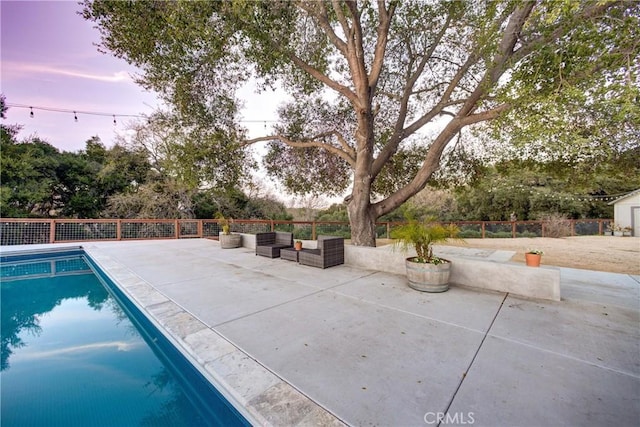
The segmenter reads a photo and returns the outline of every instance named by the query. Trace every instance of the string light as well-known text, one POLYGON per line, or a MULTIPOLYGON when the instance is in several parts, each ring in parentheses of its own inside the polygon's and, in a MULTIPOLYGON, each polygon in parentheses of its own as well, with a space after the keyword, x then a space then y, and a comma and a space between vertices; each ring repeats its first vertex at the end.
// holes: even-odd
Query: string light
MULTIPOLYGON (((34 119, 34 110, 38 110, 62 113, 73 113, 75 121, 78 121, 78 114, 92 115, 97 116, 113 117, 115 126, 117 123, 116 117, 131 118, 139 118, 146 119, 150 124, 151 120, 150 116, 138 114, 115 114, 112 112, 104 112, 92 111, 76 110, 51 107, 33 106, 25 104, 13 103, 6 103, 5 106, 12 108, 24 108, 30 110, 30 117, 34 119)), ((261 119, 257 120, 237 120, 241 123, 264 123, 265 130, 267 127, 267 123, 277 123, 277 120, 268 120, 261 119)))
MULTIPOLYGON (((550 199, 553 199, 569 201, 608 201, 615 200, 629 193, 612 194, 602 195, 559 195, 551 193, 544 195, 550 199)), ((536 191, 527 186, 521 185, 517 185, 515 186, 503 187, 499 188, 495 187, 487 189, 488 194, 501 189, 516 190, 527 190, 530 195, 536 193, 540 194, 540 192, 536 191)))
POLYGON ((30 115, 32 118, 34 115, 33 110, 38 110, 54 112, 63 113, 70 113, 74 114, 74 118, 77 117, 77 114, 82 114, 99 116, 114 117, 123 117, 142 118, 146 116, 131 114, 115 114, 112 112, 105 112, 87 111, 67 109, 50 107, 32 106, 24 104, 10 103, 6 103, 6 106, 12 108, 28 108, 31 110, 30 115))

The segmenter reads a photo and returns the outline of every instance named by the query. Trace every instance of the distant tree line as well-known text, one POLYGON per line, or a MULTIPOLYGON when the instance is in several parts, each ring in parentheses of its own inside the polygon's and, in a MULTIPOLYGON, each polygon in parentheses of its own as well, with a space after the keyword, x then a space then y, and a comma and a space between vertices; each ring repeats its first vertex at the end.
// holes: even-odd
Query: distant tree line
MULTIPOLYGON (((392 212, 380 218, 379 221, 403 221, 409 218, 435 217, 442 221, 507 221, 514 217, 518 220, 542 220, 551 215, 557 215, 568 219, 601 218, 613 218, 613 206, 608 204, 617 196, 630 192, 640 187, 640 148, 632 148, 603 161, 592 162, 588 161, 566 164, 554 162, 539 162, 514 159, 498 161, 487 165, 476 165, 475 171, 466 177, 464 184, 448 181, 445 173, 440 181, 432 181, 429 187, 392 212)), ((348 221, 348 215, 345 205, 335 204, 327 209, 318 211, 314 219, 318 221, 348 221)))
MULTIPOLYGON (((19 126, 2 124, 0 154, 0 212, 3 217, 76 218, 213 218, 220 213, 232 218, 289 220, 293 218, 279 199, 264 192, 261 185, 249 179, 253 161, 224 150, 217 133, 211 134, 183 124, 169 114, 156 114, 146 122, 133 124, 134 137, 129 141, 123 140, 108 148, 95 136, 86 141, 85 149, 77 152, 62 152, 37 136, 18 140, 19 126)), ((403 221, 409 217, 416 218, 434 216, 443 221, 468 220, 509 220, 513 214, 519 220, 540 219, 549 214, 558 214, 568 218, 612 218, 613 210, 605 196, 622 194, 640 188, 640 146, 630 143, 619 150, 611 150, 604 156, 565 160, 532 159, 506 153, 493 153, 493 157, 471 156, 455 159, 450 168, 445 165, 427 188, 393 211, 381 217, 378 221, 403 221)), ((336 204, 324 210, 312 209, 299 219, 326 221, 350 221, 345 204, 336 204)), ((0 96, 2 115, 6 112, 4 97, 0 96)))
MULTIPOLYGON (((19 126, 1 124, 0 212, 2 217, 75 218, 212 218, 220 213, 227 217, 246 218, 291 219, 282 203, 271 196, 250 197, 240 189, 235 176, 223 185, 218 181, 207 186, 202 183, 208 178, 204 172, 202 180, 193 176, 199 162, 191 156, 196 150, 175 154, 183 145, 175 143, 166 150, 174 153, 172 157, 151 151, 148 138, 135 140, 133 144, 118 143, 107 149, 97 136, 86 141, 85 149, 77 152, 64 152, 37 137, 18 140, 19 126)), ((6 110, 4 97, 0 97, 3 118, 6 110)))

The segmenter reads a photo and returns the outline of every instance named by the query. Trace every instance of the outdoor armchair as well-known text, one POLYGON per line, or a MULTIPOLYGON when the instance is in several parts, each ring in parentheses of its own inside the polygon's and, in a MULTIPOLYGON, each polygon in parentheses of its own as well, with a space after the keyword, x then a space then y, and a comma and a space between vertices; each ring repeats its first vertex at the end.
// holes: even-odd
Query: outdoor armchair
POLYGON ((256 233, 256 255, 260 255, 272 258, 280 257, 280 249, 289 247, 293 247, 293 233, 285 232, 265 232, 265 233, 256 233))
POLYGON ((299 263, 302 264, 321 268, 325 268, 345 263, 344 262, 344 240, 342 237, 326 236, 318 236, 317 245, 317 249, 313 250, 307 250, 299 253, 299 263))

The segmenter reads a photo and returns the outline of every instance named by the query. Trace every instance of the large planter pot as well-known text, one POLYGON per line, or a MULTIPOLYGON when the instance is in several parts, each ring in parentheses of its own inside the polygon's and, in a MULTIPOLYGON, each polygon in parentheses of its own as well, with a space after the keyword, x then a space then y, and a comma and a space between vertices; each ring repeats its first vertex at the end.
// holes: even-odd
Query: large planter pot
POLYGON ((420 263, 414 262, 414 257, 406 259, 405 263, 408 281, 410 287, 416 290, 426 292, 432 292, 434 293, 447 291, 449 288, 449 281, 451 265, 451 261, 445 260, 440 264, 420 263))
POLYGON ((227 234, 219 233, 219 239, 220 245, 222 249, 237 248, 242 245, 242 235, 238 234, 227 234))
POLYGON ((541 262, 541 257, 543 256, 539 254, 525 253, 525 255, 526 265, 532 267, 539 267, 541 262))

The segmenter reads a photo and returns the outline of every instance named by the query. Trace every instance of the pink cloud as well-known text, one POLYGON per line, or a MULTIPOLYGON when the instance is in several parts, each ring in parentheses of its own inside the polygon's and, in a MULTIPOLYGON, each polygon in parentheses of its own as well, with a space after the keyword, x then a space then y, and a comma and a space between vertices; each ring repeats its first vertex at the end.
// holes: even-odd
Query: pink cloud
POLYGON ((49 65, 29 63, 5 62, 3 65, 3 73, 15 74, 15 76, 26 77, 24 73, 33 74, 47 74, 60 75, 98 81, 112 83, 118 83, 122 82, 129 83, 134 83, 128 72, 124 71, 120 71, 109 74, 101 74, 85 72, 82 71, 49 65))

